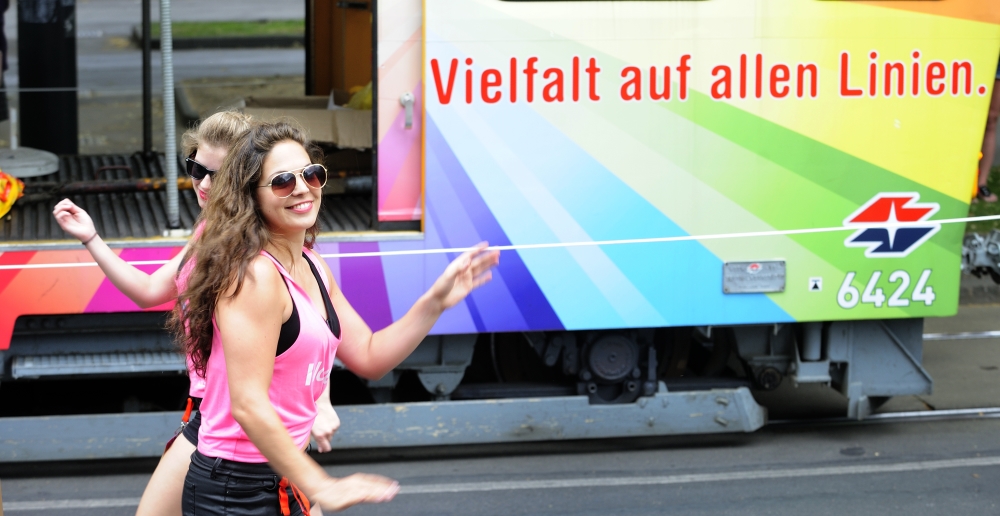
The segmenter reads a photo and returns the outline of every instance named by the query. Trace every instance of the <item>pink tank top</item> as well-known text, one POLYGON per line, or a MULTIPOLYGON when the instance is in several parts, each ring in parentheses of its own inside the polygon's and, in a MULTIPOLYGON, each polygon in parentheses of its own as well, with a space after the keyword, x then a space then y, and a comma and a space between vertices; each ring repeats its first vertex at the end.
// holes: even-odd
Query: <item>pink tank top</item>
MULTIPOLYGON (((340 340, 333 335, 326 321, 315 307, 305 290, 294 282, 278 261, 266 253, 261 253, 272 261, 283 276, 300 319, 299 335, 292 346, 275 358, 273 374, 268 393, 271 402, 297 447, 304 448, 310 437, 310 431, 317 413, 316 401, 323 393, 328 382, 340 340)), ((212 349, 207 365, 207 385, 201 406, 202 422, 199 433, 198 450, 206 456, 248 463, 268 462, 231 415, 231 401, 224 352, 218 325, 213 321, 214 331, 212 349)), ((304 249, 305 254, 317 267, 318 271, 324 271, 312 253, 304 249)), ((322 281, 321 287, 329 290, 326 275, 321 273, 322 281)))
MULTIPOLYGON (((186 362, 190 381, 189 396, 195 398, 203 398, 206 385, 205 379, 196 372, 190 355, 186 355, 186 362)), ((184 260, 175 278, 175 285, 178 296, 186 290, 187 282, 194 268, 195 262, 192 256, 192 259, 184 260)), ((202 220, 194 229, 192 237, 192 241, 198 238, 203 232, 205 223, 202 220)))

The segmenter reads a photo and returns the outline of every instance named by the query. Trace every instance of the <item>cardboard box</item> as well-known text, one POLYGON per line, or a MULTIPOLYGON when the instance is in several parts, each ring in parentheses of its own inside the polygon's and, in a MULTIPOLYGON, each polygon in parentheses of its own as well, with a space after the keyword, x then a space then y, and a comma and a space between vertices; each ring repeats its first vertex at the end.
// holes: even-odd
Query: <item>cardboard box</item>
POLYGON ((240 108, 244 112, 262 120, 290 119, 303 128, 310 140, 332 143, 341 148, 367 149, 372 147, 372 122, 373 110, 356 110, 332 104, 328 96, 304 96, 302 97, 246 97, 242 102, 240 108))

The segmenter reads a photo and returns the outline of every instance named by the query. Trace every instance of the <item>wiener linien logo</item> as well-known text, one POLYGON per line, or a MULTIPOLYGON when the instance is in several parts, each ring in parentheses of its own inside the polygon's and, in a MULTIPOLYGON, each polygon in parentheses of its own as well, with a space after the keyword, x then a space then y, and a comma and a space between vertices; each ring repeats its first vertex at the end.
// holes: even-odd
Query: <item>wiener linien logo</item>
POLYGON ((939 210, 940 204, 931 202, 919 203, 920 194, 915 192, 884 192, 878 194, 844 220, 844 226, 855 226, 859 228, 845 240, 845 246, 866 248, 865 256, 873 258, 896 258, 905 257, 940 230, 940 224, 912 224, 919 222, 926 221, 939 210))

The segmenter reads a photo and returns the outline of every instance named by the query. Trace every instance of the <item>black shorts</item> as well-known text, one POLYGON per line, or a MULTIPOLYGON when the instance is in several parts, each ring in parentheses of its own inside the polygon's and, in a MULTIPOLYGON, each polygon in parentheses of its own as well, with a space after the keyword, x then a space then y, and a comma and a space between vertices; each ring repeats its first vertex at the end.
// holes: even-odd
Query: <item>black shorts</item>
POLYGON ((201 414, 199 410, 193 411, 189 421, 184 427, 182 432, 184 437, 193 445, 197 446, 198 442, 198 434, 201 422, 201 414))
POLYGON ((188 399, 192 404, 192 412, 188 422, 183 427, 183 435, 193 445, 197 446, 198 442, 198 435, 201 422, 200 405, 202 401, 202 398, 192 397, 188 399))
POLYGON ((286 490, 290 516, 303 516, 303 512, 291 488, 282 488, 279 484, 282 477, 276 473, 265 463, 244 463, 208 457, 197 451, 192 456, 189 471, 185 480, 182 498, 182 515, 190 516, 278 516, 282 514, 279 498, 279 490, 286 490))

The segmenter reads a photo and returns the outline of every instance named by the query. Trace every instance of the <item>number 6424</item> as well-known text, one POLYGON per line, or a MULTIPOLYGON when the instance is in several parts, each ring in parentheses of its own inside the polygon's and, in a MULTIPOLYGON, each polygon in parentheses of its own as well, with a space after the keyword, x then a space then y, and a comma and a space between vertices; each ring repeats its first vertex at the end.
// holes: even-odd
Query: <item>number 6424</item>
POLYGON ((887 300, 882 288, 877 285, 882 276, 882 271, 874 271, 868 280, 863 292, 859 292, 852 284, 856 276, 856 272, 848 272, 838 292, 837 299, 839 306, 846 309, 853 308, 860 303, 870 303, 879 308, 885 305, 892 307, 908 307, 911 302, 922 302, 928 306, 932 305, 936 297, 932 287, 927 284, 932 271, 926 268, 921 274, 909 298, 903 297, 910 285, 911 280, 909 274, 903 270, 893 271, 888 277, 888 282, 895 285, 892 293, 887 300))

